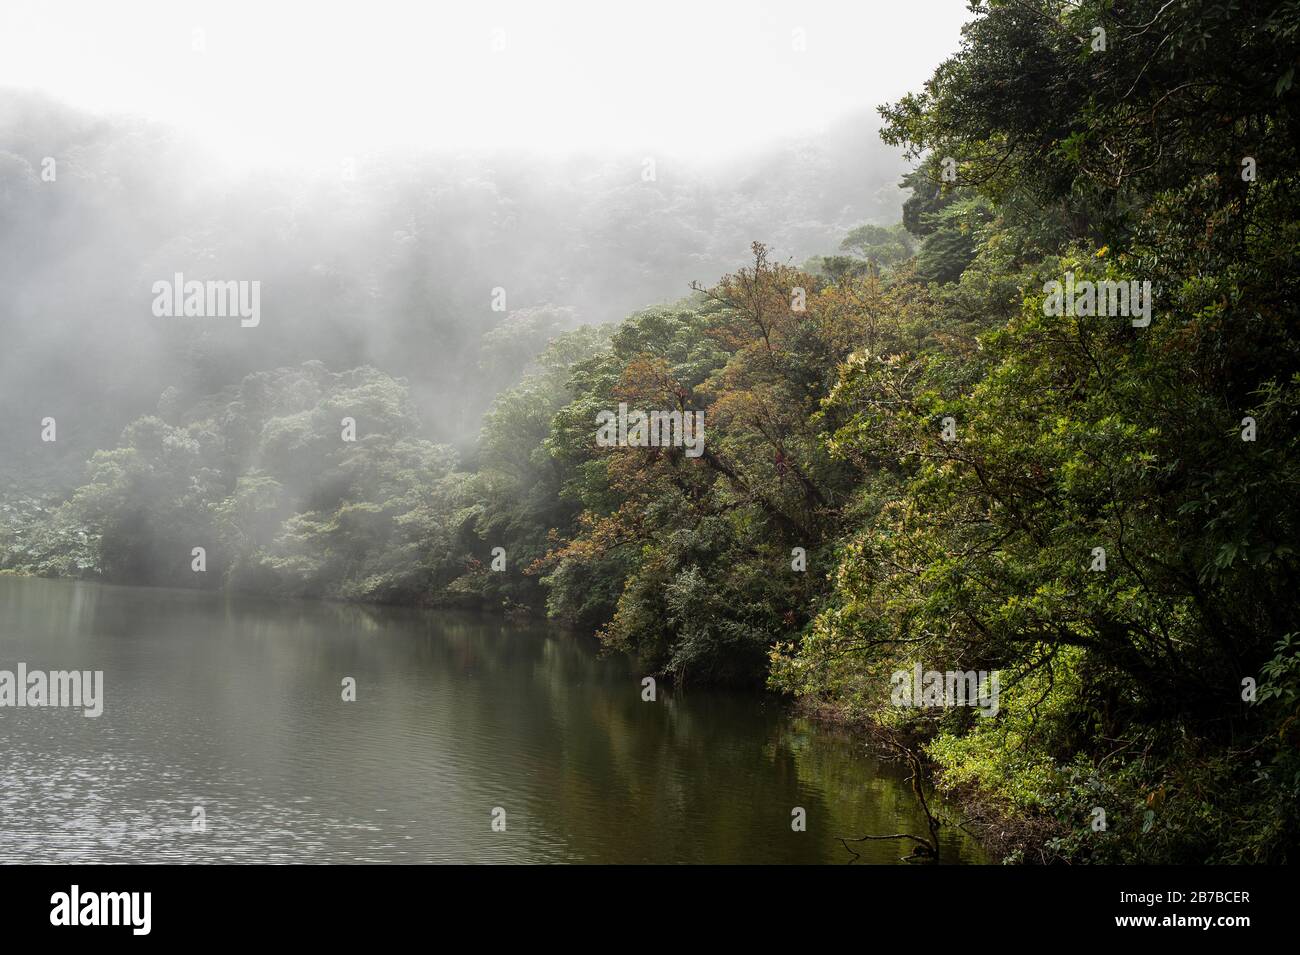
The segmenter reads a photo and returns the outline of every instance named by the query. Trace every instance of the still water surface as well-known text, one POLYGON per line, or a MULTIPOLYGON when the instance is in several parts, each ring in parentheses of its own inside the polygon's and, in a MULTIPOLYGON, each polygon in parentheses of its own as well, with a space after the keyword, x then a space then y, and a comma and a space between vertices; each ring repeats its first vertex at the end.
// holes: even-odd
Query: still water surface
MULTIPOLYGON (((209 593, 0 577, 0 668, 104 670, 104 715, 87 719, 80 709, 0 709, 0 862, 846 862, 839 836, 924 830, 924 822, 898 769, 869 759, 859 743, 789 714, 772 700, 700 689, 660 689, 657 703, 642 702, 639 672, 623 658, 598 656, 592 641, 546 626, 468 614, 238 597, 209 593), (807 832, 791 831, 791 809, 807 810, 807 832), (341 700, 343 678, 356 678, 357 701, 341 700), (493 808, 505 809, 506 832, 491 830, 493 808), (195 806, 206 813, 206 832, 192 830, 195 806)), ((908 848, 889 841, 858 845, 863 862, 895 863, 908 848)), ((947 829, 944 861, 980 861, 977 851, 959 830, 947 829)))

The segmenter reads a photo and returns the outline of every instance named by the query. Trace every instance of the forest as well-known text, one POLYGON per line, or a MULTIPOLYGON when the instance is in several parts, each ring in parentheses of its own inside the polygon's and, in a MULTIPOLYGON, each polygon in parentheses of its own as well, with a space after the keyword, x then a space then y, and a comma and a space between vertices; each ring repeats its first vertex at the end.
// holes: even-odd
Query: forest
MULTIPOLYGON (((387 262, 382 223, 355 221, 368 264, 296 290, 314 303, 296 330, 276 332, 271 291, 262 302, 267 345, 246 368, 223 333, 163 344, 138 379, 134 420, 85 423, 59 412, 61 483, 35 479, 39 412, 17 418, 26 436, 0 509, 0 568, 9 573, 310 598, 482 609, 571 624, 679 687, 719 685, 774 694, 806 712, 919 755, 927 774, 998 861, 1029 863, 1273 863, 1293 861, 1300 838, 1300 291, 1294 264, 1300 256, 1300 4, 1222 0, 974 0, 961 44, 920 89, 879 108, 879 145, 845 133, 843 149, 900 149, 908 165, 885 172, 873 195, 901 179, 903 207, 846 207, 839 180, 752 189, 685 184, 674 194, 592 172, 609 203, 578 203, 581 217, 617 216, 654 234, 661 261, 635 261, 645 290, 679 257, 701 278, 659 305, 610 271, 618 250, 583 223, 569 237, 527 235, 527 203, 546 201, 545 184, 471 217, 478 195, 441 192, 428 171, 382 180, 417 197, 387 262), (517 211, 481 249, 557 256, 486 331, 455 322, 470 301, 479 321, 499 280, 430 238, 459 207, 465 228, 517 211), (435 369, 412 359, 426 315, 393 321, 392 339, 364 350, 348 337, 350 310, 408 314, 438 277, 367 286, 402 259, 435 265, 452 289, 436 317, 448 342, 435 369), (1001 673, 998 712, 892 706, 890 674, 917 666, 1001 673), (702 448, 605 446, 594 440, 599 420, 622 406, 704 414, 702 448), (185 383, 155 372, 188 348, 185 383), (710 238, 746 231, 747 253, 710 238), (298 361, 306 328, 317 353, 298 361)), ((0 150, 5 212, 21 217, 44 200, 16 145, 0 150)), ((293 229, 332 237, 310 219, 350 208, 324 199, 298 208, 293 229)), ((525 189, 503 167, 473 187, 492 197, 525 189)), ((255 254, 212 239, 210 256, 255 254)), ((10 239, 18 259, 40 244, 10 239)))

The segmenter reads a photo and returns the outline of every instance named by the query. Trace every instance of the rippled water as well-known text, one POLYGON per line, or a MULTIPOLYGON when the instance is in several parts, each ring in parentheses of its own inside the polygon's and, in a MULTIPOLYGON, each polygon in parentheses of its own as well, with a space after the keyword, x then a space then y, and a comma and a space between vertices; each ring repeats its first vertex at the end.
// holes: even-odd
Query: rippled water
MULTIPOLYGON (((206 593, 0 577, 0 668, 104 670, 104 715, 87 719, 80 709, 0 708, 0 862, 844 862, 849 858, 837 837, 925 829, 899 771, 870 760, 855 742, 787 714, 771 700, 712 691, 660 689, 657 703, 641 701, 640 673, 621 658, 598 657, 591 641, 551 628, 475 615, 235 597, 206 593), (791 809, 806 808, 808 832, 791 831, 791 809), (357 701, 341 700, 343 677, 357 679, 357 701), (205 807, 206 832, 191 830, 195 806, 205 807), (491 830, 495 807, 505 809, 506 832, 491 830)), ((958 830, 946 830, 945 861, 976 861, 977 852, 958 830)), ((857 847, 866 862, 896 862, 908 847, 873 841, 857 847)))

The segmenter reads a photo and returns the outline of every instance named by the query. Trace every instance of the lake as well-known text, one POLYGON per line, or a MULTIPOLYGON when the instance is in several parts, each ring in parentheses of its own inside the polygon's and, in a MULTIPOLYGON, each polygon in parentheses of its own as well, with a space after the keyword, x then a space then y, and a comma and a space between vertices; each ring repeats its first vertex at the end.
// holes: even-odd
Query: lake
MULTIPOLYGON (((153 862, 844 863, 850 859, 838 837, 926 830, 901 768, 869 758, 860 741, 797 717, 775 698, 659 684, 656 702, 642 701, 642 675, 629 659, 600 655, 594 640, 549 625, 466 613, 267 599, 200 592, 0 576, 0 670, 103 670, 103 714, 89 719, 80 708, 0 708, 0 862, 153 862), (807 830, 791 831, 795 806, 806 811, 807 830), (343 701, 345 678, 355 679, 356 701, 343 701)), ((978 849, 959 829, 944 827, 944 862, 982 862, 978 849)), ((911 846, 893 841, 855 844, 863 862, 896 863, 911 846)))

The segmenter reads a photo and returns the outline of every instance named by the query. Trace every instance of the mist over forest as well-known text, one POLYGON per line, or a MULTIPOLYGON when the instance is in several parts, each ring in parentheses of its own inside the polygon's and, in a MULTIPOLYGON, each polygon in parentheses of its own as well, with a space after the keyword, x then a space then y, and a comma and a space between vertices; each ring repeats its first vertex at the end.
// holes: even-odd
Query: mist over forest
POLYGON ((200 142, 162 123, 88 114, 36 93, 0 89, 0 326, 9 345, 0 356, 0 396, 8 409, 0 436, 17 450, 0 464, 5 482, 35 492, 68 490, 79 481, 89 452, 112 444, 128 421, 155 410, 163 393, 181 404, 237 384, 249 373, 317 359, 336 371, 367 364, 409 381, 423 435, 472 454, 482 412, 556 333, 582 325, 616 322, 635 310, 688 296, 691 282, 712 283, 743 260, 755 239, 796 263, 834 250, 854 226, 898 221, 902 153, 881 143, 870 115, 849 117, 815 139, 774 136, 766 150, 705 161, 641 151, 549 157, 522 151, 411 151, 340 157, 326 171, 252 162, 236 167, 207 155, 200 142), (234 277, 261 281, 263 323, 251 333, 234 320, 154 317, 152 284, 177 274, 199 281, 234 277), (62 422, 57 449, 34 462, 29 441, 10 440, 34 415, 62 422), (41 159, 58 154, 58 189, 41 182, 41 159), (493 289, 504 288, 504 311, 494 309, 493 289))

